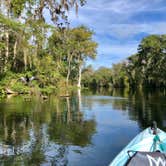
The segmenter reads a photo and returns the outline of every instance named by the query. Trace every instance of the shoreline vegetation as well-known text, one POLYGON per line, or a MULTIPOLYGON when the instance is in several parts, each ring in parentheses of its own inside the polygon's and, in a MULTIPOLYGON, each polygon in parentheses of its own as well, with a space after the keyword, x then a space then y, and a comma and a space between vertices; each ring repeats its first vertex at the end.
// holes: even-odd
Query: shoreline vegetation
POLYGON ((113 64, 111 68, 102 67, 95 71, 91 66, 89 66, 83 69, 82 74, 82 85, 85 87, 94 87, 98 88, 102 87, 109 88, 107 87, 118 88, 132 88, 130 89, 139 88, 166 88, 166 35, 151 35, 146 37, 141 41, 141 42, 138 47, 138 52, 135 54, 130 56, 125 60, 120 63, 116 64, 113 64))
POLYGON ((97 43, 91 39, 94 33, 94 32, 84 26, 70 28, 67 14, 70 9, 75 8, 76 14, 78 13, 78 8, 82 6, 86 3, 85 0, 78 0, 74 1, 70 0, 57 1, 51 0, 47 1, 43 0, 36 1, 32 0, 25 0, 21 1, 15 0, 0 1, 0 76, 0 93, 5 94, 9 93, 18 94, 31 93, 29 94, 39 93, 39 95, 44 94, 57 93, 63 96, 68 96, 67 91, 76 87, 80 88, 81 84, 81 70, 87 58, 95 59, 96 55, 97 43), (49 16, 45 16, 45 12, 49 12, 49 16), (30 78, 35 78, 34 80, 30 80, 30 78))
POLYGON ((166 87, 166 35, 151 35, 144 38, 138 46, 138 52, 120 63, 112 65, 112 68, 101 67, 95 71, 91 66, 84 67, 85 63, 87 59, 95 59, 97 52, 97 43, 92 39, 94 32, 86 27, 82 26, 71 28, 68 20, 67 13, 70 9, 75 8, 78 14, 78 8, 86 4, 85 0, 68 1, 64 0, 56 3, 52 0, 48 1, 44 0, 37 1, 29 0, 17 1, 19 0, 7 0, 0 2, 0 83, 0 94, 4 96, 9 93, 12 94, 30 94, 47 95, 53 93, 62 96, 69 96, 69 91, 83 87, 84 88, 138 88, 142 87, 153 88, 157 88, 166 87), (44 11, 47 10, 50 14, 50 25, 45 17, 44 11))

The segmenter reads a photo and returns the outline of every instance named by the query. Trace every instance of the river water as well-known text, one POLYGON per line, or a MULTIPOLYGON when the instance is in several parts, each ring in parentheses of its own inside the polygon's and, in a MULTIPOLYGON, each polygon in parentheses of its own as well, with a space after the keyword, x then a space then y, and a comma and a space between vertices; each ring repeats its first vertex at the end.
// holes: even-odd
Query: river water
POLYGON ((17 96, 13 97, 9 96, 5 99, 0 99, 0 165, 8 166, 12 165, 33 166, 39 166, 37 165, 47 166, 107 166, 112 160, 122 149, 125 145, 141 131, 150 125, 152 120, 156 120, 160 128, 166 131, 166 90, 154 91, 155 90, 147 91, 111 90, 106 90, 98 92, 94 91, 75 92, 68 98, 58 98, 54 96, 50 96, 48 100, 44 100, 39 97, 33 96, 17 96))

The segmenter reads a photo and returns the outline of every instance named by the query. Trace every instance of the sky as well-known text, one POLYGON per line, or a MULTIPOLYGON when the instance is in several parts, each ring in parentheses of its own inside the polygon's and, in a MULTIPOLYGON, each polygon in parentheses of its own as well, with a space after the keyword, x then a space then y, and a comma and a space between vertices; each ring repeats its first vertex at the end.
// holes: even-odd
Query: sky
POLYGON ((88 60, 87 65, 91 64, 96 69, 102 66, 110 67, 115 64, 124 60, 131 55, 137 52, 138 46, 142 39, 147 36, 153 34, 166 34, 166 0, 88 0, 85 6, 79 8, 78 16, 74 11, 69 11, 69 19, 73 28, 80 25, 84 25, 94 31, 93 39, 99 44, 97 51, 97 55, 96 60, 88 60))

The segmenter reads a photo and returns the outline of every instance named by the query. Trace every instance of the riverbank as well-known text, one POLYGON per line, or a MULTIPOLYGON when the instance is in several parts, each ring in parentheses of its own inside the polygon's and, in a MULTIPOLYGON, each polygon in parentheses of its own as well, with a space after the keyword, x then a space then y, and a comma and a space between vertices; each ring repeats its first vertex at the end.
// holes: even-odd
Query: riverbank
POLYGON ((10 94, 21 95, 21 94, 40 95, 48 95, 53 94, 59 96, 69 96, 69 93, 73 90, 77 89, 77 87, 75 86, 70 85, 66 86, 66 84, 65 79, 62 78, 56 82, 51 82, 48 77, 44 77, 40 75, 35 75, 35 76, 31 73, 30 72, 18 74, 10 72, 0 80, 0 95, 3 97, 10 94))

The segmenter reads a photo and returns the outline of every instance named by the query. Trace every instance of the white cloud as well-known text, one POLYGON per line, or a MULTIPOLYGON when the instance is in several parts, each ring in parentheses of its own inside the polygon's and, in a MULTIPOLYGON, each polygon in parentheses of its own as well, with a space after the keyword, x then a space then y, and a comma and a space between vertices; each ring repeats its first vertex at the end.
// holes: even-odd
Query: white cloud
POLYGON ((87 63, 90 64, 91 64, 96 68, 103 66, 112 67, 110 66, 114 63, 117 63, 122 61, 128 57, 129 56, 137 52, 137 43, 130 43, 114 44, 110 45, 107 43, 108 44, 102 43, 98 49, 98 55, 96 59, 97 60, 91 60, 87 63))
MULTIPOLYGON (((120 38, 128 38, 141 33, 152 34, 166 34, 166 22, 156 22, 149 24, 150 23, 130 24, 113 24, 108 27, 107 28, 107 32, 109 32, 109 34, 115 37, 120 38)), ((101 33, 105 32, 103 31, 104 32, 99 32, 101 33)))
POLYGON ((166 34, 166 20, 160 20, 160 17, 150 17, 151 14, 155 15, 156 13, 160 13, 166 17, 166 12, 165 14, 166 6, 166 0, 88 0, 88 3, 84 7, 79 9, 78 18, 72 10, 69 14, 69 18, 73 26, 75 26, 83 24, 87 26, 95 31, 95 35, 94 37, 99 44, 97 60, 92 63, 97 66, 111 64, 112 61, 119 61, 136 52, 142 34, 166 34), (142 18, 140 20, 139 17, 141 14, 142 18), (139 39, 135 38, 139 36, 139 39))
POLYGON ((123 38, 121 39, 131 37, 140 33, 153 34, 162 34, 166 33, 166 22, 162 21, 154 20, 154 21, 149 23, 149 22, 144 21, 143 23, 141 22, 133 23, 131 19, 131 21, 127 21, 126 19, 126 22, 122 21, 123 20, 125 16, 123 18, 117 18, 119 19, 114 18, 112 19, 111 15, 109 16, 104 16, 104 13, 99 14, 101 15, 95 14, 97 15, 89 14, 89 15, 81 13, 77 19, 73 12, 70 16, 71 22, 74 21, 74 23, 73 25, 83 24, 93 29, 97 35, 104 34, 106 33, 113 36, 119 38, 117 39, 123 38))
POLYGON ((114 55, 120 55, 124 58, 131 55, 132 54, 136 53, 137 51, 138 44, 134 43, 136 44, 121 43, 123 44, 112 44, 112 45, 108 43, 109 44, 101 44, 99 48, 98 49, 98 53, 103 55, 107 55, 107 56, 109 55, 110 57, 114 55))
POLYGON ((150 2, 147 0, 99 0, 91 1, 93 0, 88 0, 87 4, 87 8, 85 5, 85 9, 88 10, 100 11, 100 12, 104 11, 108 11, 118 13, 134 13, 146 11, 146 12, 153 11, 157 11, 162 10, 163 12, 166 8, 165 6, 161 6, 161 4, 165 4, 165 0, 150 0, 150 2))

